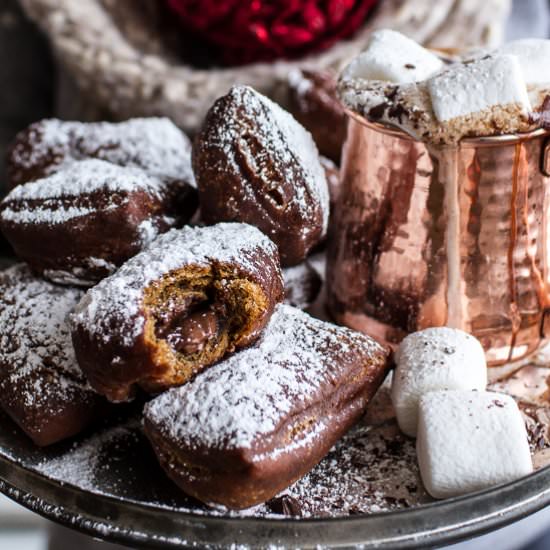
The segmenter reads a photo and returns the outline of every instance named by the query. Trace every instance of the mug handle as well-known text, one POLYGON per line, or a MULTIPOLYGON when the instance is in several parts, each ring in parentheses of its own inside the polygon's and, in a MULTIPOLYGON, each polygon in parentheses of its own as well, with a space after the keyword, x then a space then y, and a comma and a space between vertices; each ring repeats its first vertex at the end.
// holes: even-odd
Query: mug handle
POLYGON ((550 137, 545 140, 543 145, 541 153, 540 170, 544 176, 550 177, 550 137))

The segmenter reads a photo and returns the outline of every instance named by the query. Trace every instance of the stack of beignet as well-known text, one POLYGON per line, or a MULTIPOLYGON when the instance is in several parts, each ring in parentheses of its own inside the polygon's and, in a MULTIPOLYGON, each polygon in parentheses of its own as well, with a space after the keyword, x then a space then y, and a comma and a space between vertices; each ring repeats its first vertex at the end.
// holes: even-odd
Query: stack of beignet
POLYGON ((205 502, 240 509, 268 500, 311 469, 361 416, 389 369, 389 351, 367 336, 313 318, 282 300, 306 307, 318 294, 322 279, 304 259, 325 237, 329 215, 329 194, 325 172, 311 136, 289 114, 250 88, 236 87, 214 105, 193 145, 193 175, 187 138, 166 119, 141 119, 120 124, 41 121, 19 135, 11 151, 9 171, 12 190, 0 205, 0 227, 26 265, 20 265, 0 274, 0 320, 7 329, 0 337, 0 404, 37 444, 46 445, 75 435, 103 413, 108 402, 121 403, 140 395, 153 397, 144 411, 145 430, 165 471, 184 491, 205 502), (195 175, 204 226, 184 226, 196 208, 195 175), (288 266, 285 289, 280 262, 288 266))

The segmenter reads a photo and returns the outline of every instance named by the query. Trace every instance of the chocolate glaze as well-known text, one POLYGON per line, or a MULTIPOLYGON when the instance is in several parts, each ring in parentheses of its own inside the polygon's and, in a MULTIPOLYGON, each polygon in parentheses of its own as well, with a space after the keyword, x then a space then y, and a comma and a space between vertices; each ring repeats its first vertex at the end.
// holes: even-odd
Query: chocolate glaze
POLYGON ((318 152, 309 134, 285 111, 251 88, 241 86, 234 88, 226 95, 217 100, 209 111, 200 132, 194 141, 192 158, 199 191, 201 215, 204 222, 237 221, 249 223, 257 227, 278 245, 282 266, 297 265, 323 238, 327 230, 330 202, 325 173, 320 163, 318 152))
POLYGON ((57 286, 34 276, 26 265, 21 264, 0 272, 0 406, 38 446, 50 445, 78 434, 110 410, 105 400, 91 389, 76 362, 70 339, 67 317, 82 295, 79 289, 57 286))
POLYGON ((538 124, 542 128, 546 129, 550 129, 550 96, 546 96, 539 111, 536 111, 529 114, 529 124, 538 124))
POLYGON ((388 106, 388 104, 384 103, 380 103, 380 104, 374 107, 373 107, 369 110, 367 115, 370 120, 376 121, 380 119, 384 114, 385 111, 388 106))
MULTIPOLYGON (((332 161, 329 158, 321 156, 320 160, 325 172, 329 190, 331 214, 332 215, 341 190, 340 177, 340 171, 337 165, 332 161)), ((329 232, 330 230, 330 223, 329 225, 329 232)))
MULTIPOLYGON (((90 203, 91 209, 88 215, 53 225, 47 222, 20 223, 7 220, 0 220, 0 228, 18 256, 31 265, 35 271, 58 283, 82 286, 91 286, 111 273, 128 259, 140 251, 145 246, 139 224, 152 219, 151 225, 159 234, 184 222, 181 218, 172 218, 168 215, 173 209, 175 203, 171 194, 166 195, 161 199, 138 190, 125 195, 119 206, 114 208, 103 208, 107 197, 105 193, 94 193, 87 198, 77 199, 67 208, 79 208, 79 204, 90 203), (166 213, 166 217, 158 217, 154 214, 160 210, 166 213)), ((23 210, 28 208, 26 204, 11 200, 9 194, 0 207, 0 217, 3 207, 23 210)))
POLYGON ((283 269, 283 276, 285 287, 285 303, 300 309, 305 309, 315 302, 322 288, 322 278, 315 268, 307 260, 299 265, 283 269))

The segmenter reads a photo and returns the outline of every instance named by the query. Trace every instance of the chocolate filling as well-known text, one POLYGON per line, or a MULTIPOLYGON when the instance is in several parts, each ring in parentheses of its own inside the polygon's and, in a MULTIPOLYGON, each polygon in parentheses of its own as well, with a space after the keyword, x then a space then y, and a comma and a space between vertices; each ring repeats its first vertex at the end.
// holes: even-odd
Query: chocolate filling
POLYGON ((162 380, 157 376, 146 382, 152 391, 158 392, 167 387, 183 383, 207 366, 213 364, 245 343, 255 329, 256 324, 261 320, 268 306, 265 294, 257 283, 239 275, 233 265, 220 264, 213 267, 185 266, 152 283, 144 292, 143 305, 146 318, 145 344, 149 347, 164 371, 162 380))
POLYGON ((219 331, 218 315, 210 309, 203 310, 193 313, 178 321, 173 329, 165 338, 170 345, 175 351, 186 354, 192 354, 202 351, 210 339, 216 337, 219 331))
POLYGON ((166 340, 170 346, 175 352, 190 355, 201 352, 211 340, 217 340, 220 333, 223 328, 225 317, 223 313, 224 307, 216 303, 214 297, 202 292, 192 292, 182 297, 178 297, 180 301, 167 303, 164 310, 158 315, 155 327, 155 334, 157 338, 166 340))

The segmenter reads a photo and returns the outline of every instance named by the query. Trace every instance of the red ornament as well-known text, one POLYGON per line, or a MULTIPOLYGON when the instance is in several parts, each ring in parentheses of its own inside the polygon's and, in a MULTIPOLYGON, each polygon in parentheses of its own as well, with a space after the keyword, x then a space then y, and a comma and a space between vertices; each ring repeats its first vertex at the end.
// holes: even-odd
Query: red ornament
POLYGON ((301 57, 309 53, 329 48, 338 40, 348 37, 361 26, 369 12, 378 0, 167 0, 168 4, 179 16, 185 28, 195 33, 214 46, 223 62, 227 64, 242 64, 260 61, 269 61, 280 58, 290 59, 301 57))

